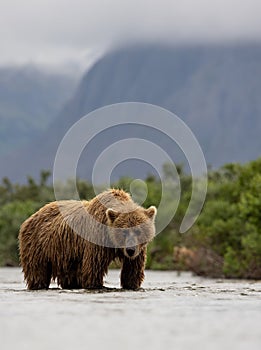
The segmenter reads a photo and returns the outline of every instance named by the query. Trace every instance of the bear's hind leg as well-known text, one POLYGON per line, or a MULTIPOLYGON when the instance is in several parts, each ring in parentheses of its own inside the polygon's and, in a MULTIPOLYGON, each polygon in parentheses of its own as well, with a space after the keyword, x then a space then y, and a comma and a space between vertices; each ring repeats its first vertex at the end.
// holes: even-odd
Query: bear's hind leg
POLYGON ((29 273, 26 272, 28 271, 24 271, 25 275, 25 279, 27 283, 27 286, 29 290, 35 290, 48 289, 51 281, 52 273, 52 267, 51 263, 47 263, 37 268, 30 269, 29 273))

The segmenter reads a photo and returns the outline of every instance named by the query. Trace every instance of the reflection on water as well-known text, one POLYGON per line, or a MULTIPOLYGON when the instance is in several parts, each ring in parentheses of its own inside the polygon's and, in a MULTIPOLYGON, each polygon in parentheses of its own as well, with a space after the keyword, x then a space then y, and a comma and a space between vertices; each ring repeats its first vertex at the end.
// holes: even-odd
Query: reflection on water
POLYGON ((49 291, 27 291, 23 282, 23 277, 19 269, 1 268, 0 273, 0 349, 74 349, 80 348, 87 349, 149 349, 209 349, 257 349, 261 349, 261 282, 203 279, 184 273, 179 276, 174 272, 165 272, 147 271, 143 288, 136 292, 119 290, 119 271, 113 270, 106 279, 106 288, 100 291, 73 290, 75 291, 59 290, 54 284, 49 291))

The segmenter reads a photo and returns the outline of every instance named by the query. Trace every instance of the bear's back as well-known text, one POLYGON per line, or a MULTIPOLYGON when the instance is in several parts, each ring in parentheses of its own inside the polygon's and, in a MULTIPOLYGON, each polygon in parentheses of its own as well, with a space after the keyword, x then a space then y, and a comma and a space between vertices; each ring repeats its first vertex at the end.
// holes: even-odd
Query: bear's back
POLYGON ((119 189, 111 189, 101 193, 94 198, 89 202, 88 208, 88 212, 95 216, 100 222, 105 223, 107 220, 105 214, 107 209, 109 208, 120 211, 124 212, 128 212, 133 211, 139 206, 135 203, 134 203, 130 195, 123 190, 119 189))

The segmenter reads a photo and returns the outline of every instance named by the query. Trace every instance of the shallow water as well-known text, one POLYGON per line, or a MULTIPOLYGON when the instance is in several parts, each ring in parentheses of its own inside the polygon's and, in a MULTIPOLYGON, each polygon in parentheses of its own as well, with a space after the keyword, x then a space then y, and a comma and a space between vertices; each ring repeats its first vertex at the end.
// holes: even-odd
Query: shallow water
POLYGON ((59 290, 54 284, 49 291, 26 291, 20 268, 1 268, 0 273, 0 349, 38 349, 131 349, 135 348, 140 349, 236 349, 261 349, 261 282, 206 279, 192 276, 188 273, 183 273, 179 276, 174 272, 165 272, 147 271, 143 289, 136 292, 119 290, 119 270, 111 270, 104 284, 110 289, 100 292, 79 290, 73 291, 59 290))

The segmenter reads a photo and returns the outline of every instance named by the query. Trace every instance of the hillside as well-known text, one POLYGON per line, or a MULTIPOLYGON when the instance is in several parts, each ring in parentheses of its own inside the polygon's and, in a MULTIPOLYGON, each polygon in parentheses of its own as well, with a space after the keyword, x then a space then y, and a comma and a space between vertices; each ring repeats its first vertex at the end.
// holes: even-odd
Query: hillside
POLYGON ((18 149, 29 140, 39 137, 40 133, 45 130, 61 109, 64 104, 71 96, 76 85, 77 81, 74 77, 63 73, 55 72, 50 72, 42 67, 38 67, 31 65, 16 67, 0 67, 0 154, 4 154, 9 153, 18 149))
MULTIPOLYGON (((5 159, 5 167, 1 169, 0 177, 7 175, 14 179, 22 180, 26 174, 37 175, 42 168, 51 168, 57 147, 64 134, 72 124, 85 114, 99 107, 109 104, 126 101, 139 101, 155 104, 171 110, 184 120, 191 128, 197 137, 203 149, 208 163, 214 166, 218 166, 226 162, 235 161, 244 162, 260 156, 261 144, 261 46, 249 45, 201 47, 169 47, 157 45, 122 48, 109 53, 100 59, 82 79, 73 97, 65 106, 46 132, 44 132, 23 151, 15 152, 14 158, 5 159), (19 165, 19 178, 15 170, 19 165), (18 160, 14 167, 14 159, 18 160)), ((113 140, 117 139, 137 135, 137 129, 127 129, 123 127, 116 130, 111 130, 97 139, 83 157, 79 165, 79 176, 90 178, 91 171, 95 160, 100 151, 113 140)), ((144 177, 149 169, 140 167, 136 165, 132 175, 144 177)), ((125 170, 129 173, 129 168, 126 164, 115 176, 123 175, 125 170)), ((153 141, 160 144, 163 142, 161 136, 156 134, 153 141)), ((169 152, 173 152, 173 145, 166 145, 169 152)), ((138 133, 142 137, 142 130, 138 133)))

